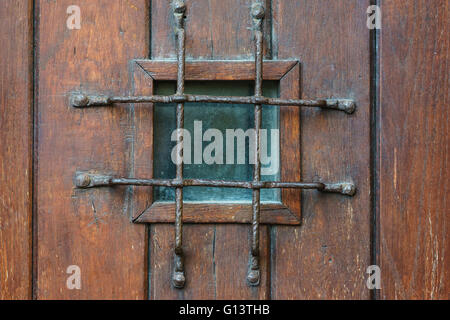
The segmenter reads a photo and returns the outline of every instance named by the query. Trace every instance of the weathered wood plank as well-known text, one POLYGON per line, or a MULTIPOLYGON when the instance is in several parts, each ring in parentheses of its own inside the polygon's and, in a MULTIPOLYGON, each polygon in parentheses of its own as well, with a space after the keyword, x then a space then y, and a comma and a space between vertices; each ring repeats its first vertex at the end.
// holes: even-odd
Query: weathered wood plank
MULTIPOLYGON (((253 57, 254 49, 252 21, 250 17, 250 10, 253 0, 229 0, 225 1, 215 0, 185 0, 187 9, 186 14, 186 58, 225 60, 248 58, 253 57)), ((176 58, 175 42, 173 32, 173 12, 169 1, 163 0, 154 0, 152 5, 152 56, 157 59, 168 58, 176 58)), ((266 31, 264 40, 265 52, 266 57, 270 54, 271 38, 270 10, 268 9, 264 27, 266 31)), ((270 7, 270 0, 265 0, 266 8, 270 7)))
MULTIPOLYGON (((187 61, 186 62, 186 80, 212 80, 255 80, 255 63, 253 60, 247 61, 238 60, 234 61, 214 61, 210 60, 200 61, 187 61)), ((177 65, 176 61, 140 60, 135 61, 146 70, 152 70, 148 73, 157 80, 172 80, 176 79, 177 73, 177 65)), ((266 80, 279 80, 297 64, 296 60, 276 61, 265 60, 263 66, 263 78, 266 80)))
POLYGON ((272 299, 368 299, 370 294, 366 286, 366 269, 370 262, 370 116, 369 91, 370 87, 369 60, 369 31, 366 27, 366 10, 371 1, 341 1, 273 0, 274 36, 276 40, 274 46, 274 55, 281 59, 296 58, 301 62, 302 98, 329 97, 354 98, 358 107, 356 113, 350 116, 339 112, 301 109, 301 156, 303 180, 340 181, 353 181, 358 189, 357 195, 352 198, 306 190, 302 194, 302 227, 274 227, 272 258, 272 299))
MULTIPOLYGON (((300 135, 300 108, 293 106, 280 106, 280 152, 281 174, 281 181, 301 181, 301 147, 300 143, 301 139, 300 135)), ((300 99, 300 64, 298 64, 280 80, 280 98, 285 98, 300 99)), ((301 191, 293 189, 282 189, 282 201, 298 219, 298 223, 301 224, 301 191)))
POLYGON ((382 277, 380 299, 450 299, 450 273, 449 234, 450 218, 447 198, 449 190, 448 183, 450 179, 449 166, 449 41, 448 30, 450 29, 449 2, 445 0, 428 1, 424 0, 413 0, 406 3, 395 1, 382 1, 383 24, 381 29, 380 74, 380 108, 377 115, 380 126, 378 139, 379 159, 379 232, 380 236, 379 261, 382 277))
MULTIPOLYGON (((129 119, 132 130, 130 137, 132 137, 132 145, 129 162, 130 164, 129 171, 127 176, 132 177, 153 177, 153 104, 139 104, 138 106, 132 105, 129 119)), ((128 200, 133 204, 130 210, 134 220, 144 212, 149 207, 153 200, 153 187, 129 187, 130 197, 128 200)), ((131 71, 133 75, 133 82, 132 86, 134 95, 139 96, 152 95, 154 82, 145 70, 137 63, 131 61, 131 71)))
POLYGON ((216 293, 214 259, 214 254, 215 238, 214 227, 210 225, 185 225, 183 228, 183 247, 185 259, 186 285, 182 290, 174 289, 172 285, 172 279, 174 247, 174 229, 173 225, 159 224, 155 224, 150 226, 151 234, 150 247, 151 251, 150 256, 151 266, 150 273, 151 277, 150 290, 150 298, 155 300, 160 299, 215 299, 216 293))
POLYGON ((73 1, 41 1, 35 1, 38 18, 38 91, 36 124, 37 128, 37 222, 37 284, 36 299, 142 299, 146 297, 146 239, 145 226, 130 223, 132 205, 126 188, 82 191, 74 189, 72 180, 76 170, 95 170, 125 175, 129 173, 135 128, 130 125, 131 109, 127 106, 112 109, 80 110, 71 108, 68 103, 68 94, 75 90, 90 92, 107 92, 113 94, 130 94, 129 60, 146 57, 148 53, 148 2, 144 0, 120 0, 76 1, 81 10, 81 30, 69 30, 66 26, 66 9, 73 1), (81 268, 81 290, 70 290, 66 287, 67 269, 72 264, 81 268))
POLYGON ((32 198, 31 186, 32 182, 32 107, 33 87, 32 74, 33 52, 32 48, 33 30, 33 6, 32 1, 18 1, 5 0, 0 6, 0 40, 2 44, 0 48, 0 196, 0 300, 7 299, 31 299, 31 269, 32 253, 31 242, 32 198))
MULTIPOLYGON (((183 220, 184 223, 242 223, 249 224, 252 220, 252 209, 251 204, 231 204, 201 203, 184 203, 183 220)), ((295 225, 299 223, 298 218, 284 205, 280 203, 268 204, 261 204, 261 217, 260 222, 263 224, 280 224, 295 225)), ((141 223, 174 223, 175 204, 166 202, 156 202, 134 222, 141 223)))

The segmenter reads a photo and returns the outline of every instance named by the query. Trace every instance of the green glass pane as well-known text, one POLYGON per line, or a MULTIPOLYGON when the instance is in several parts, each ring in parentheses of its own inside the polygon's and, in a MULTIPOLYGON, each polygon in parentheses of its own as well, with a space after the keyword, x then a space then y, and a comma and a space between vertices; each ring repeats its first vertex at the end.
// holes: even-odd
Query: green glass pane
MULTIPOLYGON (((254 128, 254 105, 198 103, 186 103, 184 128, 189 131, 191 144, 191 164, 184 164, 184 178, 214 179, 248 181, 252 180, 253 165, 249 163, 249 138, 245 139, 245 164, 237 164, 237 140, 234 141, 234 164, 226 164, 227 153, 226 148, 226 129, 241 129, 245 131, 250 128, 254 128), (194 141, 198 146, 201 142, 203 151, 212 142, 208 141, 202 141, 204 132, 211 128, 220 130, 223 137, 223 164, 205 164, 204 157, 200 157, 201 164, 194 164, 194 141), (195 135, 194 122, 200 134, 195 135), (198 129, 201 122, 201 131, 198 129)), ((171 159, 172 150, 176 145, 176 141, 171 141, 172 134, 176 127, 176 104, 156 104, 154 114, 154 178, 173 179, 177 170, 171 159)), ((253 95, 254 82, 249 81, 192 81, 185 84, 185 93, 222 96, 248 96, 253 95)), ((232 188, 187 187, 184 190, 184 201, 200 202, 251 202, 252 196, 252 190, 232 188)), ((263 116, 262 128, 267 130, 267 156, 272 156, 271 135, 271 129, 279 129, 279 107, 269 106, 263 106, 263 116)), ((154 187, 154 200, 159 201, 174 201, 174 188, 154 187)), ((156 83, 156 95, 167 95, 174 94, 176 90, 175 82, 160 81, 156 83)), ((280 202, 280 189, 262 189, 261 194, 261 202, 280 202)), ((278 97, 278 81, 264 81, 263 86, 264 97, 278 97)), ((262 181, 274 181, 279 180, 279 169, 271 173, 262 175, 262 181)), ((261 168, 271 167, 270 163, 263 164, 261 168)), ((276 170, 278 166, 271 164, 276 170)))

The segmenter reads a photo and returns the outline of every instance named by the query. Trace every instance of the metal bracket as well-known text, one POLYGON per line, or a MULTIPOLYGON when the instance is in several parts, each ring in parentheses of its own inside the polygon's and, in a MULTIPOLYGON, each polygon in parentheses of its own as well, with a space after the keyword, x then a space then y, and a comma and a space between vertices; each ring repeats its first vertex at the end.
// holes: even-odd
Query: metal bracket
MULTIPOLYGON (((186 6, 183 0, 176 0, 172 3, 175 20, 175 31, 177 42, 177 87, 176 94, 167 96, 129 96, 123 97, 117 96, 89 95, 82 93, 72 93, 70 97, 70 105, 77 108, 108 106, 117 103, 177 103, 176 115, 177 129, 182 129, 184 125, 184 103, 189 102, 199 103, 204 102, 242 104, 254 104, 254 113, 256 146, 260 145, 260 132, 262 120, 262 105, 277 106, 291 106, 321 108, 342 111, 351 115, 356 109, 355 101, 348 99, 321 99, 311 100, 266 98, 262 94, 263 56, 263 21, 265 14, 265 9, 262 3, 258 1, 253 3, 251 7, 251 14, 254 26, 255 52, 255 85, 254 96, 241 97, 231 96, 215 96, 184 94, 185 73, 185 30, 184 26, 186 6)), ((74 181, 76 187, 84 189, 99 187, 109 187, 118 185, 137 186, 160 186, 173 187, 176 191, 174 268, 172 278, 174 288, 183 288, 186 280, 182 244, 183 188, 189 186, 228 187, 252 189, 252 229, 251 252, 247 277, 247 283, 251 286, 259 285, 261 276, 259 243, 260 231, 260 190, 266 188, 281 188, 314 189, 320 191, 352 196, 357 192, 354 184, 349 182, 337 183, 309 182, 261 182, 261 171, 260 150, 258 146, 255 151, 255 162, 252 181, 235 181, 184 179, 183 174, 182 149, 177 154, 176 178, 171 180, 157 179, 142 179, 120 178, 109 175, 104 175, 85 172, 77 172, 74 181)))

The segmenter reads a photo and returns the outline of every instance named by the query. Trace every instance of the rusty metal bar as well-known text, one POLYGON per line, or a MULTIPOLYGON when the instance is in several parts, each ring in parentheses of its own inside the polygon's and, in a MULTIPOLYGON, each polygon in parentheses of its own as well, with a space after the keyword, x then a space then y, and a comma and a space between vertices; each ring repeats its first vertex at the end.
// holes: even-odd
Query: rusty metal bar
POLYGON ((125 178, 118 178, 113 176, 89 173, 84 172, 76 173, 75 180, 75 184, 77 188, 89 188, 115 186, 117 185, 148 186, 183 187, 219 187, 232 188, 255 189, 285 188, 302 189, 315 189, 324 192, 340 193, 344 195, 353 196, 356 191, 354 184, 345 182, 341 183, 304 182, 284 182, 262 181, 257 182, 251 181, 232 181, 216 180, 194 179, 185 179, 181 180, 175 179, 147 179, 125 178))
MULTIPOLYGON (((252 234, 251 253, 247 278, 248 284, 252 286, 257 286, 260 282, 260 265, 259 261, 260 257, 260 201, 260 188, 254 188, 252 194, 252 234)), ((263 5, 259 2, 252 3, 251 13, 253 18, 255 43, 255 89, 254 98, 262 97, 263 60, 263 19, 265 14, 263 5)), ((255 158, 253 174, 253 183, 258 184, 261 179, 260 143, 260 132, 262 120, 262 104, 256 103, 254 107, 255 137, 255 158)))
POLYGON ((346 112, 348 114, 352 114, 356 108, 354 101, 350 99, 319 99, 313 100, 270 98, 262 96, 215 96, 203 95, 181 94, 169 95, 165 96, 161 95, 143 96, 126 96, 122 97, 116 96, 87 95, 80 93, 73 93, 70 98, 70 104, 74 107, 81 108, 107 106, 117 103, 160 103, 164 104, 175 103, 210 103, 233 104, 259 104, 271 106, 292 106, 318 108, 337 110, 346 112))
MULTIPOLYGON (((176 205, 175 214, 175 239, 174 262, 174 270, 172 280, 174 287, 179 288, 183 288, 185 284, 184 257, 182 246, 182 239, 183 193, 183 187, 182 185, 175 188, 176 205)), ((173 5, 174 14, 176 23, 177 53, 178 64, 177 75, 177 88, 176 95, 184 95, 185 69, 185 40, 184 17, 186 7, 184 1, 176 0, 173 5)), ((178 181, 183 179, 183 151, 182 144, 183 136, 182 131, 184 127, 184 102, 178 102, 176 111, 177 137, 179 149, 177 152, 176 177, 178 181)))

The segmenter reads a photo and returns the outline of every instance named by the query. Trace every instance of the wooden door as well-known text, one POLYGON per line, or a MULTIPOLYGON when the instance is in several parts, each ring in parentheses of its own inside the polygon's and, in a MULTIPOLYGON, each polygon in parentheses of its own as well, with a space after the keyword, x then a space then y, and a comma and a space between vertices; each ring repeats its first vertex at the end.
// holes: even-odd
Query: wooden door
MULTIPOLYGON (((331 110, 296 109, 286 132, 298 144, 283 155, 293 160, 283 167, 305 181, 352 181, 358 189, 354 197, 305 190, 292 193, 292 205, 301 211, 300 225, 267 224, 261 227, 261 285, 248 287, 246 280, 251 225, 231 223, 186 223, 183 233, 187 282, 184 289, 174 289, 171 283, 174 225, 169 223, 140 224, 132 221, 153 202, 150 188, 104 188, 80 190, 74 187, 74 174, 81 169, 123 176, 153 176, 153 107, 119 104, 111 108, 74 109, 68 102, 71 91, 125 96, 134 94, 149 95, 155 92, 152 74, 135 60, 169 61, 176 58, 172 11, 168 0, 30 0, 18 2, 7 0, 0 7, 1 40, 0 191, 0 299, 292 299, 449 298, 448 217, 445 198, 448 176, 448 69, 448 1, 411 0, 404 3, 363 0, 328 1, 286 0, 265 0, 264 53, 266 61, 297 61, 295 75, 285 81, 287 90, 297 90, 300 99, 347 98, 355 100, 358 109, 351 115, 331 110), (381 31, 367 28, 367 8, 378 3, 384 17, 381 31), (369 290, 366 284, 368 266, 381 266, 381 290, 369 290), (80 267, 81 289, 67 287, 69 266, 80 267), (76 5, 80 10, 80 28, 68 26, 76 5)), ((186 0, 186 55, 190 60, 230 60, 251 61, 254 57, 250 0, 186 0)), ((212 213, 216 208, 206 205, 202 213, 212 213)))

